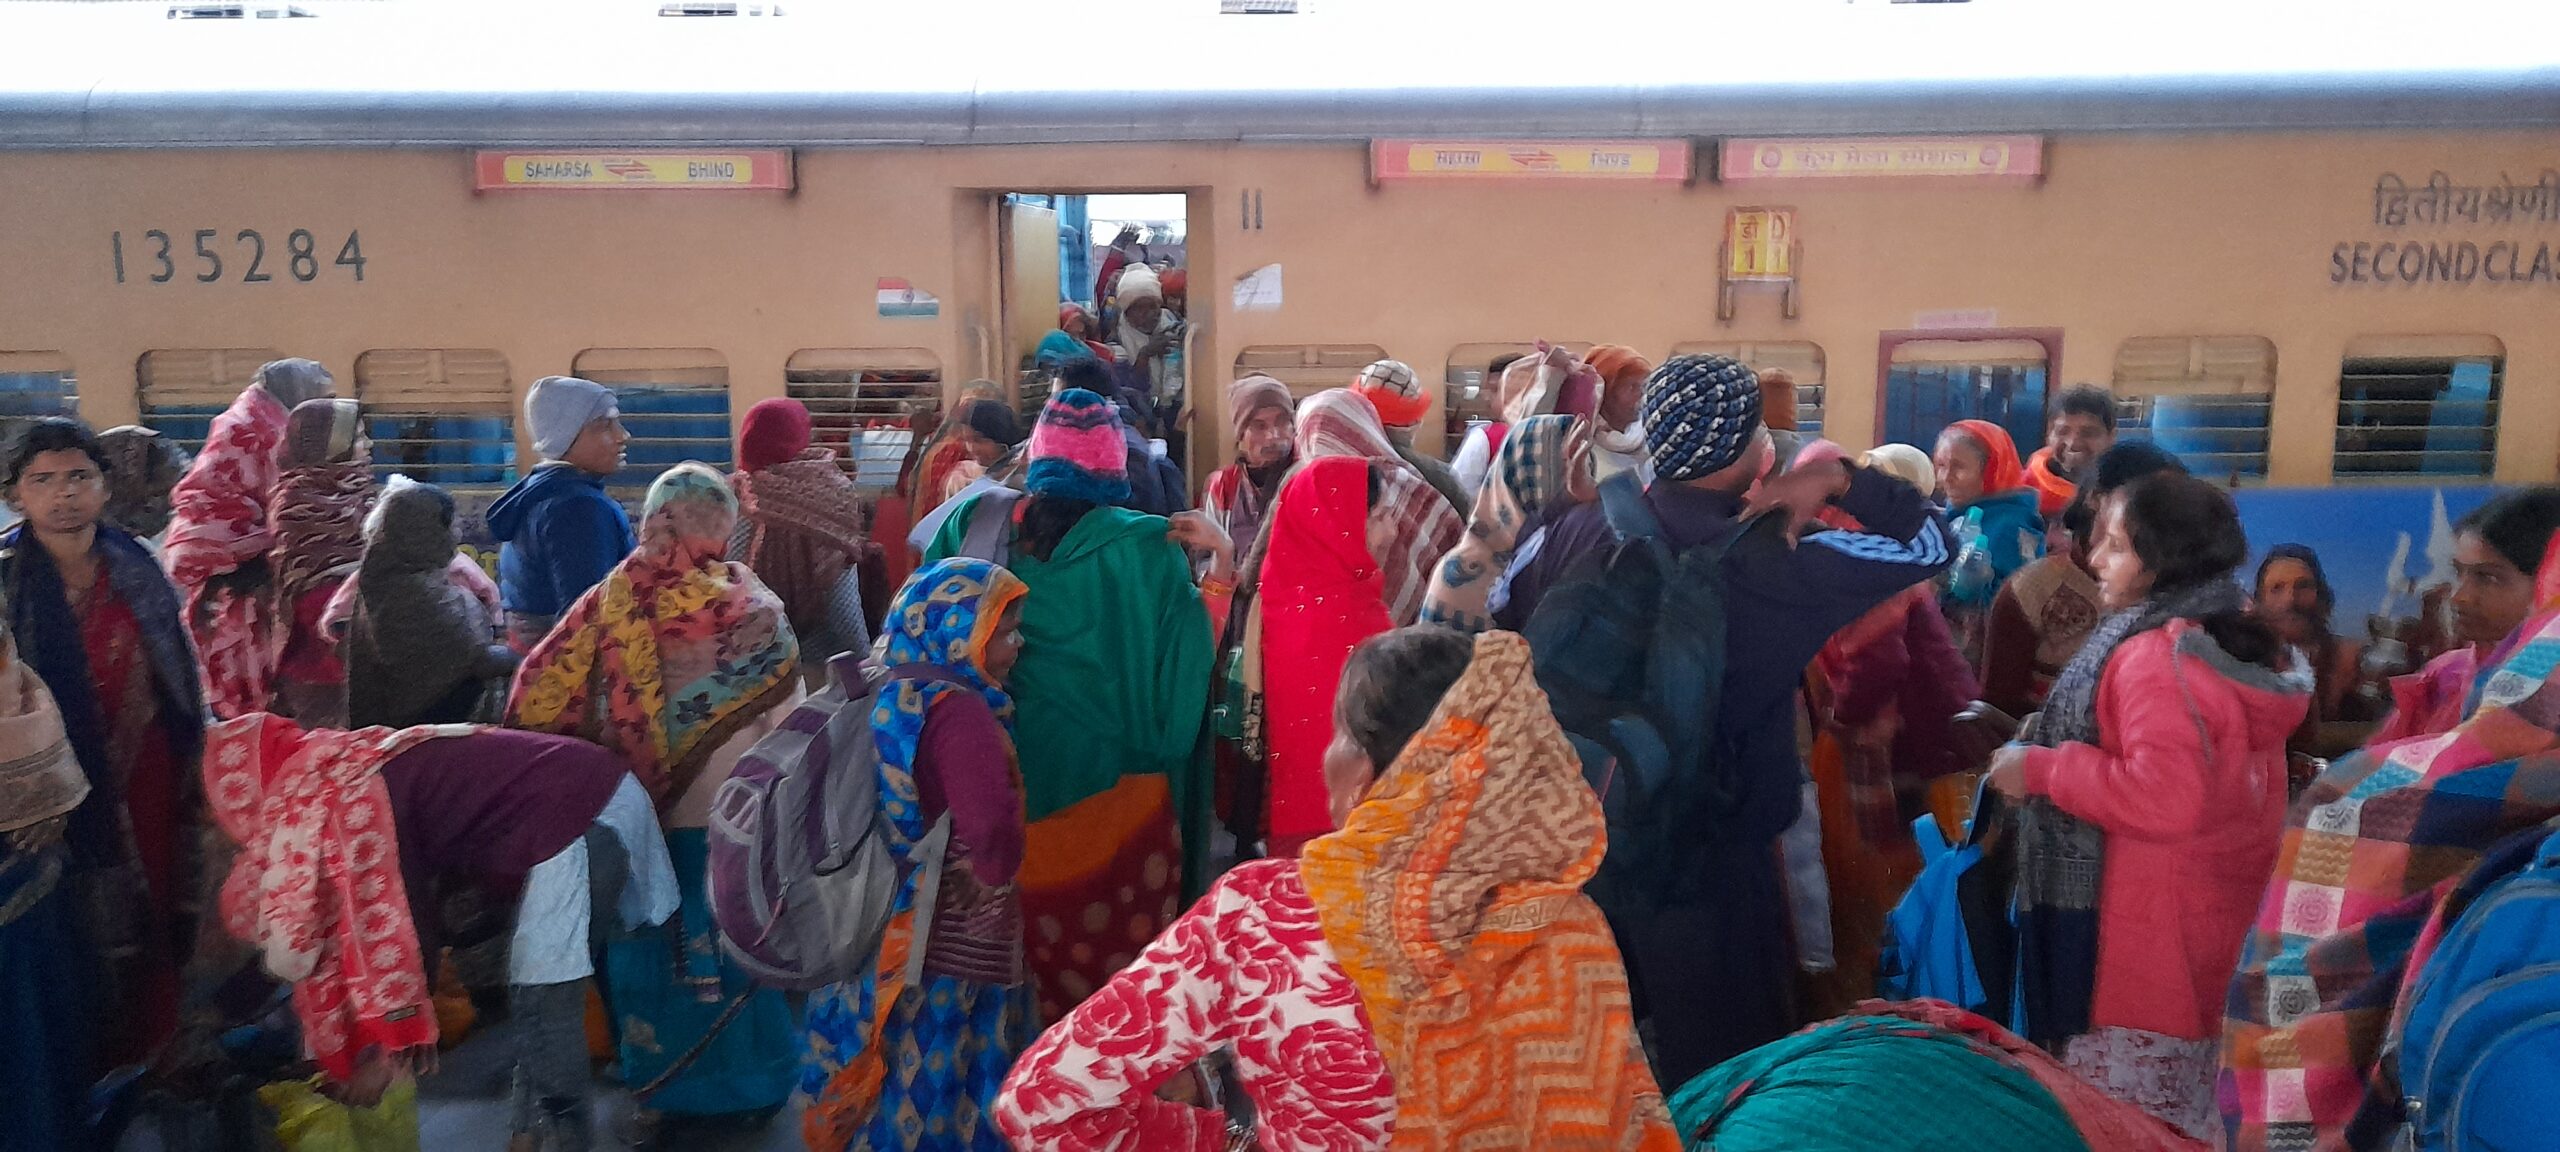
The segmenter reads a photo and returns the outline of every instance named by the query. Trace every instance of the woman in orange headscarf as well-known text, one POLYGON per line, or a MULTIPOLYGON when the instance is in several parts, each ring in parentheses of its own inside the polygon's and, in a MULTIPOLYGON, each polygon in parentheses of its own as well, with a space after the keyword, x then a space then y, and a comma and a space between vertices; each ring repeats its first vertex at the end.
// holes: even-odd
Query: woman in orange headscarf
POLYGON ((2036 490, 2027 484, 2024 469, 2012 438, 2001 426, 1984 420, 1961 420, 1950 425, 1938 438, 1934 457, 1940 488, 1961 541, 1959 558, 1951 570, 1944 603, 1969 663, 1979 666, 1987 610, 2001 585, 2016 571, 2043 554, 2045 533, 2036 490))
POLYGON ((1235 868, 1128 968, 1042 1036, 1013 1068, 995 1113, 1014 1146, 1073 1151, 1130 1147, 1209 1150, 1252 1145, 1271 1152, 1361 1148, 1676 1152, 1680 1143, 1636 1037, 1623 963, 1602 912, 1581 892, 1606 851, 1601 808, 1533 676, 1527 642, 1503 631, 1474 638, 1424 625, 1367 641, 1346 664, 1324 774, 1342 829, 1308 845, 1303 860, 1263 859, 1235 868), (1158 1098, 1155 1086, 1219 1046, 1232 1046, 1257 1113, 1253 1132, 1230 1132, 1221 1113, 1158 1098))

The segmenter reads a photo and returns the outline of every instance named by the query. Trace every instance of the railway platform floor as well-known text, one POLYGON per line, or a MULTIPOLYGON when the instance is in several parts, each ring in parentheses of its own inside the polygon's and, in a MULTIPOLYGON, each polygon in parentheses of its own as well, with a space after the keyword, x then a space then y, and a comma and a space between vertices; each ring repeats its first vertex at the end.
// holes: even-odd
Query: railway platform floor
MULTIPOLYGON (((443 1054, 435 1074, 420 1081, 421 1148, 441 1152, 503 1152, 509 1139, 510 1109, 508 1090, 511 1059, 510 1022, 501 1022, 474 1035, 453 1050, 443 1054)), ((693 1125, 669 1130, 659 1147, 686 1152, 801 1152, 798 1109, 787 1105, 785 1111, 758 1127, 693 1125)), ((631 1147, 633 1100, 624 1086, 599 1078, 594 1088, 596 1152, 631 1147)))

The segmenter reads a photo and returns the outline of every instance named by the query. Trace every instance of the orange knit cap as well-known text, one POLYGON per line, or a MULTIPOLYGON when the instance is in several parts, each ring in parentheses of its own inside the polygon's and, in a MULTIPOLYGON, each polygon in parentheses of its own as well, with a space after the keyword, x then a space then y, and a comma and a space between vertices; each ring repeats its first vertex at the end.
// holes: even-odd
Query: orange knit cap
POLYGON ((1585 363, 1600 375, 1604 387, 1619 384, 1631 376, 1640 381, 1652 371, 1653 365, 1647 358, 1628 346, 1602 343, 1591 348, 1583 357, 1585 363))
POLYGON ((1758 379, 1762 395, 1763 421, 1770 429, 1792 431, 1797 429, 1798 422, 1796 381, 1789 370, 1772 368, 1759 373, 1758 379))

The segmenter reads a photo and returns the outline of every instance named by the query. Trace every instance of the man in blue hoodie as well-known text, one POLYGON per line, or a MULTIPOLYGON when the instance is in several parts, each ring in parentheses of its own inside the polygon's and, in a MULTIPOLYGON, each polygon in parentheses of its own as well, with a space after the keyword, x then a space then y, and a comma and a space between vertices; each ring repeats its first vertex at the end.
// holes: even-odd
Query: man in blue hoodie
POLYGON ((634 531, 625 509, 605 492, 605 481, 620 469, 629 435, 621 423, 613 392, 601 385, 574 377, 552 376, 536 381, 524 399, 526 422, 541 463, 490 507, 487 519, 493 536, 501 543, 500 582, 511 642, 526 651, 547 635, 558 616, 601 580, 636 546, 634 531))

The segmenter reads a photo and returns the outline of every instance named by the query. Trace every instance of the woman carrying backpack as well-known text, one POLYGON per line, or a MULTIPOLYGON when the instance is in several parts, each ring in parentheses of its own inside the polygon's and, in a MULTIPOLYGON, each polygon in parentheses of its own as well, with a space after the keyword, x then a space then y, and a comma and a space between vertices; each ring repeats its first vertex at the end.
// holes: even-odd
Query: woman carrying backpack
POLYGON ((871 713, 881 799, 901 867, 922 865, 912 857, 931 826, 947 812, 953 825, 934 908, 910 909, 892 928, 873 977, 822 989, 809 1000, 802 1088, 813 1100, 803 1117, 803 1137, 812 1152, 941 1150, 1003 1152, 1005 1145, 990 1116, 996 1091, 1032 1032, 1032 999, 1022 964, 1022 908, 1013 884, 1023 851, 1023 798, 1011 731, 1014 704, 1003 686, 1024 646, 1021 625, 1027 587, 1004 569, 976 559, 938 560, 913 576, 890 608, 884 656, 891 675, 871 713), (930 922, 920 984, 904 983, 917 918, 930 922))
MULTIPOLYGON (((2526 1126, 2545 1142, 2551 1127, 2538 1093, 2479 1091, 2482 1108, 2439 1108, 2427 1098, 2435 1065, 2382 1057, 2394 1029, 2405 1057, 2425 1046, 2448 1072, 2495 1050, 2507 1070, 2538 1067, 2530 1045, 2509 1044, 2516 1035, 2485 1027, 2447 1050, 2409 1015, 2420 999, 2449 1000, 2459 986, 2430 971, 2431 947, 2452 946, 2445 917, 2504 846, 2532 848, 2560 812, 2560 556, 2546 552, 2534 576, 2530 615, 2481 673, 2467 716, 2447 732, 2368 746, 2335 762, 2304 791, 2293 811, 2230 988, 2221 1034, 2221 1107, 2234 1152, 2275 1152, 2280 1149, 2396 1147, 2393 1128, 2410 1119, 2440 1130, 2450 1121, 2526 1126)), ((2511 1144, 2455 1143, 2455 1147, 2534 1146, 2528 1138, 2511 1144)), ((2416 1146, 2435 1149, 2441 1131, 2428 1133, 2416 1146)), ((2531 914, 2540 904, 2519 900, 2507 906, 2531 914)), ((2549 982, 2527 978, 2514 985, 2526 991, 2549 982)), ((2466 999, 2486 986, 2459 988, 2466 999)))
POLYGON ((587 738, 626 759, 656 804, 683 892, 681 917, 667 931, 618 938, 607 945, 608 998, 619 1018, 624 1074, 637 1085, 665 1078, 641 1103, 659 1112, 697 1116, 748 1114, 779 1108, 796 1084, 797 1032, 781 992, 755 989, 745 972, 719 952, 705 890, 711 800, 746 750, 789 716, 800 700, 797 645, 780 599, 727 554, 739 509, 723 476, 700 463, 685 463, 660 476, 648 491, 637 549, 571 605, 518 671, 507 715, 508 727, 587 738), (704 1048, 691 1065, 677 1066, 699 1043, 704 1048))
POLYGON ((2211 484, 2180 474, 2156 474, 2105 500, 2091 564, 2112 612, 2054 683, 2033 747, 2012 744, 1995 756, 1988 784, 2020 807, 2014 827, 2021 1033, 2058 1052, 2079 1075, 2202 1141, 2213 1127, 2213 1086, 2225 988, 2276 853, 2287 804, 2285 739, 2308 708, 2307 673, 2285 668, 2287 651, 2271 630, 2250 616, 2232 575, 2248 552, 2231 498, 2211 484))

